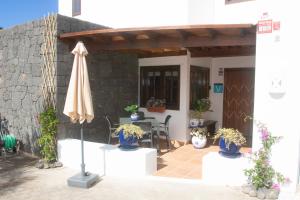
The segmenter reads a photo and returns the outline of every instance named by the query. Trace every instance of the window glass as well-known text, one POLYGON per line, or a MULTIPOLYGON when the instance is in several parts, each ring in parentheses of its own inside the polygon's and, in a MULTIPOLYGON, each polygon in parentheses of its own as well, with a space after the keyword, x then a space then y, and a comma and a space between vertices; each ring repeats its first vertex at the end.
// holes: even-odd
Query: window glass
POLYGON ((141 67, 140 74, 140 103, 142 107, 146 106, 148 100, 152 98, 159 99, 164 101, 167 109, 172 109, 177 110, 179 109, 180 89, 179 85, 180 83, 180 66, 178 65, 170 66, 153 66, 141 67), (144 84, 147 82, 149 84, 144 84))
POLYGON ((82 14, 81 13, 81 0, 72 0, 72 15, 74 16, 82 14))
POLYGON ((209 88, 210 90, 209 81, 209 68, 199 67, 195 66, 191 66, 190 75, 190 108, 192 109, 194 103, 199 99, 205 98, 209 98, 209 88))

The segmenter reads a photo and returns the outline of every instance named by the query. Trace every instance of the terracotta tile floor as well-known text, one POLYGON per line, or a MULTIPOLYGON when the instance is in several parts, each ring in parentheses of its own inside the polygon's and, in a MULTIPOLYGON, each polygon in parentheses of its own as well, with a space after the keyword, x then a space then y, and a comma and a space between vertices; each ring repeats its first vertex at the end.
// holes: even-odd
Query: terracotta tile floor
MULTIPOLYGON (((202 160, 203 156, 210 152, 218 152, 219 148, 216 144, 212 144, 211 139, 208 139, 208 144, 205 148, 201 149, 195 149, 192 144, 188 144, 181 146, 177 148, 172 148, 172 150, 167 152, 166 147, 162 146, 158 158, 158 171, 154 174, 155 176, 172 177, 176 178, 197 179, 202 179, 202 160)), ((240 152, 247 152, 251 148, 242 147, 240 152)))

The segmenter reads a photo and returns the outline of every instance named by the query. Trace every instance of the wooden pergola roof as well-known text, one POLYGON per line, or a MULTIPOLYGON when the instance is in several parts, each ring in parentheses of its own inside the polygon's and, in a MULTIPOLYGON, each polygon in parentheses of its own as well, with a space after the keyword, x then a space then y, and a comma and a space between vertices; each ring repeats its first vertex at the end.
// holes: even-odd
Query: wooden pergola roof
POLYGON ((136 28, 106 29, 84 31, 78 32, 64 33, 59 36, 61 40, 69 43, 73 47, 77 41, 82 40, 90 51, 111 51, 132 52, 136 53, 141 57, 151 57, 173 55, 183 55, 187 53, 187 48, 191 53, 192 57, 208 57, 230 56, 253 55, 255 54, 256 35, 256 26, 251 24, 224 24, 220 25, 200 25, 178 26, 158 27, 136 28))

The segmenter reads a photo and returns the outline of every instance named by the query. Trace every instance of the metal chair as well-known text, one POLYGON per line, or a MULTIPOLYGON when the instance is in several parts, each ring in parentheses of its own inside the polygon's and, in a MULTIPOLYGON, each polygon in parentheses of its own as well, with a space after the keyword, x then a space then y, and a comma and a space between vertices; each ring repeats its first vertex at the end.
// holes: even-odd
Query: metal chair
POLYGON ((166 138, 168 151, 170 148, 171 150, 171 146, 169 134, 169 121, 171 117, 171 115, 167 115, 164 122, 160 123, 159 128, 159 133, 156 133, 159 135, 157 135, 158 137, 163 136, 167 137, 166 138))
POLYGON ((143 137, 138 141, 141 143, 149 143, 151 148, 153 148, 153 134, 152 123, 150 122, 132 122, 132 124, 133 124, 140 127, 144 132, 144 133, 143 137))
POLYGON ((108 115, 104 115, 104 117, 107 123, 109 129, 109 133, 108 144, 112 143, 111 142, 111 139, 114 138, 118 138, 118 136, 114 134, 114 133, 117 128, 117 126, 120 124, 113 124, 109 116, 108 115))

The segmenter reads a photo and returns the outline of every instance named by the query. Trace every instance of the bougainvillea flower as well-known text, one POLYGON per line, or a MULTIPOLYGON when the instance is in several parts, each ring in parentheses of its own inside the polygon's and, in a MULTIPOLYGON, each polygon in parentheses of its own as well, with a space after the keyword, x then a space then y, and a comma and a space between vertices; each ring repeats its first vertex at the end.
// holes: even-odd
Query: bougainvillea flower
POLYGON ((263 141, 266 141, 268 139, 269 135, 268 131, 266 130, 268 129, 262 129, 261 136, 263 141))
POLYGON ((280 185, 278 184, 273 184, 272 187, 272 189, 274 189, 278 191, 280 190, 280 185))

